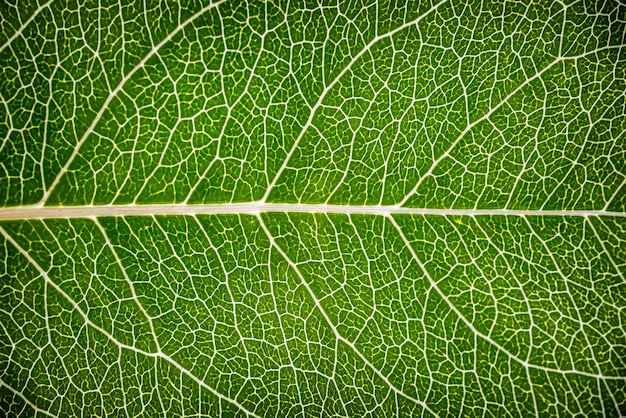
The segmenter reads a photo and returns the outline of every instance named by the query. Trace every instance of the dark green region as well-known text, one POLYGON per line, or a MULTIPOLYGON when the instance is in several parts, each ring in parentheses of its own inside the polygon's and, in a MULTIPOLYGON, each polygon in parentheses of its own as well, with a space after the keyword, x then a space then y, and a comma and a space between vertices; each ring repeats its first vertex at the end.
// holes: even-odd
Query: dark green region
POLYGON ((187 2, 82 3, 54 1, 36 11, 32 5, 1 6, 0 39, 12 38, 0 47, 0 137, 0 205, 7 206, 41 203, 52 205, 249 202, 268 197, 269 201, 366 205, 402 203, 412 207, 453 208, 571 209, 624 211, 626 207, 625 162, 626 62, 623 51, 626 33, 626 7, 618 2, 478 2, 416 2, 356 1, 307 5, 290 2, 229 1, 215 5, 187 2), (26 26, 16 24, 33 17, 26 26))

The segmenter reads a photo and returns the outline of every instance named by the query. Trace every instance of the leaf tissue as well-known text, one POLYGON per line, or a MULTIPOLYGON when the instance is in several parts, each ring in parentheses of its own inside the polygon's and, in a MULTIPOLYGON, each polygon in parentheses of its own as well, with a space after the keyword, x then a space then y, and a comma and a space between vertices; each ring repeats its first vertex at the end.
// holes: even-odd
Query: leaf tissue
POLYGON ((301 1, 47 0, 6 0, 0 8, 0 416, 85 416, 142 417, 211 416, 294 417, 324 416, 517 417, 626 416, 626 4, 615 0, 432 1, 358 0, 301 1))

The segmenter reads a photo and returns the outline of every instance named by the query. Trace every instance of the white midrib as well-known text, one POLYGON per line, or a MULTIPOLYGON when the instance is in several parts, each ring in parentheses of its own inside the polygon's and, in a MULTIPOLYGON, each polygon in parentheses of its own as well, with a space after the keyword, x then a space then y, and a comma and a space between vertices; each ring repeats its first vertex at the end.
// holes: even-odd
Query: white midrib
POLYGON ((267 212, 359 214, 388 216, 398 214, 456 216, 567 216, 582 217, 597 216, 626 217, 626 212, 615 212, 600 210, 527 210, 505 209, 455 209, 415 208, 373 205, 368 206, 350 205, 304 204, 293 204, 250 202, 247 203, 199 204, 172 204, 126 205, 79 206, 27 206, 4 208, 0 208, 0 220, 36 219, 55 218, 77 218, 119 216, 187 215, 236 214, 257 214, 267 212))

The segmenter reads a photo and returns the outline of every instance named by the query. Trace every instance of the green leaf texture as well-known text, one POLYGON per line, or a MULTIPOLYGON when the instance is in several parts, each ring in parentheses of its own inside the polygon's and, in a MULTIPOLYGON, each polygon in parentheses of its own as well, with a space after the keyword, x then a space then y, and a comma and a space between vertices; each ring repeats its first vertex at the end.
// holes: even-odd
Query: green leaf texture
POLYGON ((515 417, 626 416, 626 5, 617 1, 284 1, 119 1, 11 0, 0 5, 0 416, 239 416, 286 417, 333 416, 515 417))

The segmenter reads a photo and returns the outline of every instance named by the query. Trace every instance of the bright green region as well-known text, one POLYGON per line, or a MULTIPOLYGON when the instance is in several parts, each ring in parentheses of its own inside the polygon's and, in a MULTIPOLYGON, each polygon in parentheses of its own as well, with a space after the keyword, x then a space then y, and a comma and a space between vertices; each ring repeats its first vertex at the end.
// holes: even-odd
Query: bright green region
POLYGON ((458 217, 401 215, 393 218, 365 215, 265 214, 258 216, 247 215, 120 217, 92 220, 12 222, 2 224, 3 298, 2 358, 3 411, 30 409, 26 401, 57 416, 90 413, 99 415, 230 414, 223 406, 248 415, 457 415, 492 413, 511 416, 623 413, 626 350, 626 334, 622 325, 624 242, 614 244, 625 222, 594 217, 458 217))

